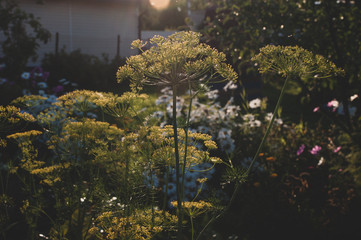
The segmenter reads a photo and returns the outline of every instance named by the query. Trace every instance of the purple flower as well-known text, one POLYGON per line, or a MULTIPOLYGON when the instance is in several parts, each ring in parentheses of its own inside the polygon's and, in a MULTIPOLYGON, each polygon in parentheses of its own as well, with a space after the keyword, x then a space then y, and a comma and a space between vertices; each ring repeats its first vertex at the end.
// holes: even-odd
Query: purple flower
POLYGON ((41 67, 35 67, 35 69, 34 67, 30 73, 33 77, 39 76, 42 77, 43 73, 43 71, 41 67))
POLYGON ((305 146, 306 145, 302 144, 297 151, 297 155, 298 157, 301 153, 302 155, 303 150, 304 152, 305 146))
POLYGON ((56 93, 60 93, 60 92, 64 91, 64 87, 60 85, 57 86, 53 88, 53 91, 56 95, 56 93))
POLYGON ((316 155, 321 151, 322 147, 317 145, 315 145, 310 152, 312 155, 316 155))
POLYGON ((49 72, 43 72, 43 76, 42 77, 44 81, 48 81, 47 80, 50 74, 49 72))

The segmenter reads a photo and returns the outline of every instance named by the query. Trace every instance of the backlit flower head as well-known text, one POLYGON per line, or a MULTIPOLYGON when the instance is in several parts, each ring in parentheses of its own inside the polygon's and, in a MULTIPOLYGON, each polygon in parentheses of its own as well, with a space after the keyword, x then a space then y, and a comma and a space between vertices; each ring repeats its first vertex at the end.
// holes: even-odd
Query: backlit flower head
POLYGON ((336 75, 340 75, 345 72, 341 69, 337 68, 335 64, 329 61, 325 58, 319 55, 316 55, 309 51, 297 46, 280 46, 268 45, 268 46, 261 48, 259 54, 255 56, 252 60, 257 62, 259 66, 260 73, 264 73, 271 72, 279 74, 284 77, 289 76, 297 76, 301 78, 325 78, 336 75))
POLYGON ((225 63, 226 58, 224 54, 219 52, 207 45, 200 42, 200 34, 195 32, 187 31, 189 32, 178 32, 166 38, 159 36, 154 36, 150 41, 150 49, 145 51, 141 50, 146 44, 139 40, 134 41, 132 46, 139 49, 143 53, 128 58, 125 65, 120 67, 117 73, 118 83, 128 78, 131 82, 131 89, 136 90, 141 89, 143 85, 173 86, 185 83, 191 83, 193 87, 198 87, 201 83, 206 84, 213 80, 217 77, 217 81, 225 79, 233 81, 237 80, 237 75, 234 71, 231 66, 225 63))

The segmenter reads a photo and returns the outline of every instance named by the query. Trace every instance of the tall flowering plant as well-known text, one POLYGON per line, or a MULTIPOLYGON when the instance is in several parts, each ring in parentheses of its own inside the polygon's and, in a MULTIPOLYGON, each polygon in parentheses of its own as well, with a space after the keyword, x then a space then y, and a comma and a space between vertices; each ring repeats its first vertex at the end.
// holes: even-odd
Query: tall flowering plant
POLYGON ((140 91, 144 85, 152 85, 172 88, 172 95, 173 103, 172 107, 175 157, 177 204, 178 216, 178 238, 180 239, 182 235, 182 209, 184 177, 181 184, 180 179, 184 176, 186 163, 189 120, 191 111, 192 101, 190 101, 185 129, 185 146, 184 153, 183 168, 181 169, 180 157, 179 153, 177 113, 177 97, 181 89, 185 87, 189 90, 190 98, 194 97, 201 91, 203 91, 208 84, 225 80, 236 81, 237 75, 231 67, 231 66, 225 63, 226 59, 225 55, 207 45, 200 42, 200 34, 193 32, 178 32, 166 38, 159 36, 153 37, 150 41, 150 47, 147 51, 142 49, 149 43, 137 40, 132 43, 132 47, 140 50, 141 54, 128 58, 125 65, 119 68, 117 75, 118 81, 120 82, 126 79, 130 79, 132 91, 140 91))

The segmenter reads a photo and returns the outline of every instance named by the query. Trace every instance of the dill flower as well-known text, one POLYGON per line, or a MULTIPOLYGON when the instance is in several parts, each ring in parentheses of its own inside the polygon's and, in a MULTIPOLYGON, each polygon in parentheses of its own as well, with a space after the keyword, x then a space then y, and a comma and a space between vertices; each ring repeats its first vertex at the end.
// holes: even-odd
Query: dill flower
POLYGON ((209 179, 205 178, 199 178, 198 177, 197 182, 202 183, 204 183, 209 179))
POLYGON ((18 147, 21 149, 22 157, 20 166, 24 169, 31 172, 33 170, 40 167, 45 164, 45 162, 37 160, 38 156, 38 151, 34 146, 32 143, 34 137, 38 136, 38 135, 42 134, 42 132, 34 130, 30 130, 30 131, 15 133, 7 136, 7 138, 16 140, 18 144, 18 147))
POLYGON ((177 220, 176 216, 172 215, 165 211, 146 209, 147 210, 136 210, 132 215, 127 217, 123 216, 119 216, 119 212, 105 212, 100 215, 96 220, 93 227, 87 231, 91 236, 95 236, 99 239, 121 239, 144 240, 148 240, 152 239, 157 234, 165 230, 172 230, 177 220))
POLYGON ((22 123, 33 122, 35 121, 35 118, 31 115, 27 113, 24 113, 18 108, 10 105, 5 107, 1 106, 0 107, 0 132, 5 132, 9 131, 14 128, 15 128, 20 124, 22 123))
POLYGON ((178 32, 166 38, 159 36, 154 36, 149 43, 151 46, 149 50, 143 51, 142 48, 148 43, 144 43, 140 40, 136 40, 132 43, 132 47, 140 49, 143 53, 128 58, 125 65, 120 67, 117 73, 118 83, 123 81, 130 78, 132 90, 140 90, 143 85, 173 86, 185 83, 192 83, 194 88, 201 83, 206 84, 217 76, 233 81, 237 80, 237 75, 231 67, 225 63, 226 58, 225 54, 221 53, 207 45, 200 42, 200 34, 195 32, 188 31, 186 32, 178 32))
MULTIPOLYGON (((194 218, 200 215, 213 208, 213 206, 211 203, 202 200, 195 202, 196 201, 187 202, 187 201, 182 203, 182 207, 185 211, 186 214, 192 218, 194 218)), ((171 204, 173 207, 177 207, 178 205, 177 201, 172 201, 171 204)))
POLYGON ((211 157, 210 160, 212 163, 223 163, 223 160, 217 157, 211 157))
POLYGON ((251 59, 259 64, 259 69, 260 73, 272 72, 279 74, 283 77, 290 76, 297 76, 301 78, 326 78, 335 75, 340 75, 345 72, 341 69, 336 67, 336 65, 325 58, 319 55, 315 55, 311 52, 297 46, 278 46, 268 45, 265 47, 261 48, 259 54, 251 59))

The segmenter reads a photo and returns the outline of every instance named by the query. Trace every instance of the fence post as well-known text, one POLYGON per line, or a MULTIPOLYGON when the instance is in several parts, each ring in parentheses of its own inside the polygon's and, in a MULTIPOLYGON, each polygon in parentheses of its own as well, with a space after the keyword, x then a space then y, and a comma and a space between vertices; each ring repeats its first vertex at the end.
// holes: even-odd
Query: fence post
POLYGON ((55 55, 57 56, 58 55, 59 47, 59 34, 60 33, 56 32, 55 39, 55 55))
POLYGON ((121 39, 120 41, 120 35, 118 35, 117 38, 117 50, 116 57, 119 58, 120 56, 120 43, 121 39))

